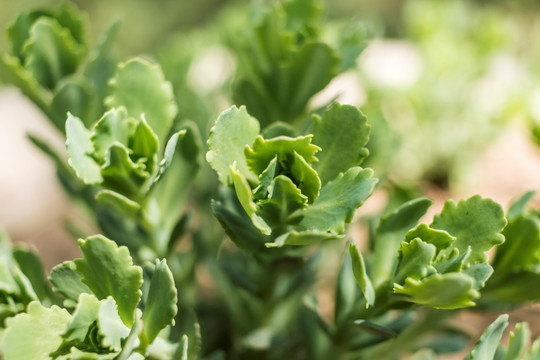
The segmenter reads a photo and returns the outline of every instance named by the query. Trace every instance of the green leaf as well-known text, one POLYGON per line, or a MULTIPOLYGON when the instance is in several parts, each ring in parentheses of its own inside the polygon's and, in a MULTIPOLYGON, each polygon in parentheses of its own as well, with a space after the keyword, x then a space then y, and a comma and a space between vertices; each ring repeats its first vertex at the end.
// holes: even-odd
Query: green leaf
POLYGON ((312 245, 312 244, 327 240, 339 239, 343 237, 343 235, 338 234, 330 232, 313 230, 309 231, 302 231, 290 230, 284 234, 277 237, 273 242, 269 242, 265 243, 266 247, 269 248, 281 247, 285 245, 300 246, 312 245))
POLYGON ((104 185, 111 189, 128 197, 137 199, 142 196, 146 188, 147 181, 151 178, 147 170, 145 164, 140 162, 134 162, 130 156, 130 149, 119 143, 114 143, 107 151, 106 161, 102 168, 101 173, 104 185))
POLYGON ((96 297, 90 294, 81 293, 75 311, 74 310, 70 323, 62 337, 69 342, 73 342, 84 343, 91 327, 98 317, 100 302, 96 297))
POLYGON ((137 202, 133 201, 126 197, 120 194, 113 191, 107 190, 103 190, 96 194, 96 199, 98 203, 102 206, 107 207, 111 210, 113 210, 127 217, 136 218, 141 210, 141 206, 137 202))
POLYGON ((244 148, 248 145, 252 144, 259 132, 259 122, 248 114, 245 107, 238 108, 234 106, 229 109, 221 113, 210 132, 207 144, 209 149, 206 155, 206 159, 213 169, 218 173, 219 179, 222 183, 230 186, 233 182, 232 176, 228 168, 235 162, 240 173, 251 182, 256 183, 258 178, 248 169, 244 154, 244 148))
POLYGON ((512 220, 517 217, 521 215, 525 215, 526 211, 526 208, 529 202, 534 196, 536 192, 534 191, 529 191, 525 193, 519 198, 514 202, 513 202, 508 210, 507 215, 508 220, 512 220))
POLYGON ((288 166, 284 165, 290 161, 290 156, 296 152, 300 156, 308 163, 316 162, 317 158, 313 155, 321 148, 311 143, 313 135, 309 135, 292 138, 281 136, 271 139, 264 139, 259 134, 255 139, 252 145, 245 148, 245 156, 249 169, 256 174, 261 174, 268 166, 277 155, 278 163, 281 167, 288 170, 288 166))
POLYGON ((340 234, 345 231, 345 223, 349 223, 352 219, 355 212, 372 193, 377 180, 373 178, 373 171, 369 169, 362 169, 357 166, 338 176, 338 177, 321 188, 320 195, 311 205, 304 209, 298 211, 293 216, 303 217, 299 224, 306 229, 312 231, 328 231, 340 234))
POLYGON ((412 356, 411 360, 435 360, 435 353, 430 349, 422 349, 418 351, 412 356))
POLYGON ((530 329, 527 322, 522 322, 515 325, 515 329, 514 332, 510 332, 508 349, 504 358, 504 360, 509 360, 522 359, 526 353, 529 346, 530 340, 530 329))
POLYGON ((266 223, 273 227, 287 224, 289 216, 296 210, 304 208, 307 204, 308 199, 301 192, 292 181, 291 179, 283 175, 280 175, 274 178, 268 190, 268 199, 260 201, 259 205, 258 214, 265 219, 266 223))
POLYGON ((282 112, 292 119, 303 111, 311 97, 328 85, 331 79, 337 75, 339 62, 339 58, 335 51, 326 44, 322 43, 307 43, 294 54, 292 59, 281 68, 278 74, 277 80, 279 85, 276 90, 277 98, 279 104, 285 110, 282 112))
POLYGON ((428 275, 437 250, 435 246, 425 242, 418 238, 408 242, 403 242, 399 250, 399 257, 397 270, 392 281, 398 284, 403 284, 407 278, 419 280, 428 275))
POLYGON ((29 304, 26 313, 22 313, 12 318, 6 319, 6 332, 3 334, 2 353, 4 360, 50 360, 49 354, 54 351, 61 345, 62 341, 61 334, 65 331, 71 315, 65 310, 55 306, 48 308, 43 307, 39 302, 35 301, 29 304))
POLYGON ((157 336, 159 332, 167 326, 174 325, 174 318, 178 312, 177 301, 177 292, 172 274, 166 263, 166 259, 161 261, 156 260, 155 269, 153 273, 146 301, 143 315, 144 331, 147 337, 149 343, 152 343, 157 336))
POLYGON ((260 217, 257 213, 257 207, 253 199, 253 194, 251 189, 247 180, 240 172, 237 168, 234 162, 230 168, 230 172, 233 180, 235 190, 239 201, 246 213, 250 218, 255 226, 265 235, 269 235, 272 231, 264 219, 260 217))
POLYGON ((62 294, 67 299, 71 301, 70 304, 76 304, 80 295, 85 293, 90 294, 91 292, 89 288, 82 282, 82 275, 77 272, 75 265, 72 261, 68 261, 54 267, 49 275, 49 279, 53 285, 53 291, 62 294))
POLYGON ((319 162, 315 164, 315 168, 320 177, 323 184, 335 178, 339 173, 347 171, 351 167, 360 165, 363 160, 368 156, 368 150, 364 147, 368 141, 371 127, 367 124, 367 119, 356 107, 348 105, 340 105, 335 103, 323 113, 322 117, 315 115, 313 117, 313 142, 319 146, 322 150, 317 155, 319 162))
MULTIPOLYGON (((103 336, 101 345, 105 348, 118 352, 122 349, 122 343, 123 339, 127 338, 130 332, 130 328, 126 327, 119 316, 116 303, 112 297, 108 297, 100 302, 99 310, 97 320, 99 332, 103 336)), ((118 305, 119 309, 121 305, 118 305)))
POLYGON ((132 156, 137 159, 146 160, 146 169, 150 174, 154 173, 156 163, 158 158, 159 142, 156 136, 146 121, 144 114, 142 114, 141 118, 136 127, 133 135, 129 143, 129 147, 133 152, 132 156))
POLYGON ((376 231, 376 240, 374 246, 374 255, 371 272, 371 277, 376 287, 391 277, 394 272, 397 265, 397 254, 402 241, 409 230, 416 225, 418 221, 426 212, 433 202, 427 198, 418 198, 409 201, 401 205, 391 213, 382 217, 376 231))
POLYGON ((298 186, 303 194, 308 198, 308 203, 312 203, 318 197, 321 186, 321 182, 316 172, 308 163, 305 159, 296 152, 294 152, 291 160, 290 169, 290 175, 293 181, 298 184, 298 186))
POLYGON ((260 200, 266 198, 269 192, 269 188, 273 180, 278 174, 278 167, 277 163, 278 159, 276 155, 270 162, 268 166, 259 176, 259 185, 254 191, 254 199, 260 200))
POLYGON ((83 122, 87 127, 94 122, 96 118, 94 114, 98 99, 95 96, 90 85, 86 79, 79 76, 72 76, 58 84, 57 90, 54 93, 48 114, 48 116, 53 123, 61 132, 65 132, 65 123, 67 114, 70 113, 83 120, 83 122))
POLYGON ((164 157, 161 164, 159 177, 153 185, 153 190, 162 214, 164 215, 164 227, 170 232, 180 217, 185 204, 185 199, 189 193, 190 184, 194 181, 202 162, 202 142, 197 127, 191 123, 187 123, 184 128, 172 135, 165 148, 164 157))
POLYGON ((473 300, 481 295, 474 289, 475 281, 470 277, 461 273, 448 273, 446 274, 434 274, 421 280, 417 280, 412 278, 407 278, 403 286, 398 284, 394 283, 394 293, 408 295, 405 299, 407 301, 440 309, 457 309, 476 305, 473 300))
POLYGON ((506 239, 504 243, 497 247, 496 254, 491 265, 497 270, 495 274, 498 279, 503 279, 505 275, 511 272, 529 269, 537 266, 540 262, 540 224, 536 216, 518 216, 510 220, 510 221, 502 233, 506 239))
POLYGON ((134 131, 135 125, 133 120, 128 118, 127 110, 121 106, 120 108, 107 111, 98 122, 94 125, 91 140, 95 150, 92 155, 102 163, 106 161, 107 152, 113 144, 118 143, 128 146, 129 144, 129 140, 134 131))
POLYGON ((135 309, 141 297, 141 292, 139 289, 142 284, 142 271, 140 267, 133 265, 132 260, 126 247, 119 247, 112 241, 102 236, 99 235, 90 237, 85 240, 79 240, 79 246, 85 258, 73 260, 77 271, 83 276, 82 280, 95 295, 99 299, 104 299, 111 295, 118 305, 118 312, 123 322, 128 326, 132 326, 135 309))
POLYGON ((376 299, 375 296, 375 291, 373 286, 368 276, 363 258, 357 246, 352 242, 349 247, 349 254, 351 258, 352 262, 352 270, 356 280, 363 294, 366 301, 366 308, 374 305, 376 299))
POLYGON ((484 262, 488 259, 485 252, 494 246, 504 242, 504 237, 500 233, 506 225, 506 221, 503 210, 500 205, 489 199, 484 199, 477 195, 465 200, 461 201, 457 204, 450 200, 446 202, 440 215, 435 215, 434 220, 431 226, 436 229, 444 230, 457 238, 453 245, 462 252, 467 251, 469 246, 473 249, 467 263, 484 262))
POLYGON ((50 302, 53 300, 54 296, 48 282, 47 282, 42 262, 36 254, 20 244, 12 252, 13 257, 16 261, 21 271, 29 281, 33 290, 41 302, 50 302))
MULTIPOLYGON (((490 281, 487 282, 485 290, 483 292, 483 299, 491 299, 510 305, 520 305, 524 303, 536 301, 540 300, 540 289, 537 285, 540 281, 540 273, 537 269, 536 271, 521 271, 509 273, 504 277, 504 281, 499 281, 494 284, 490 281)), ((495 270, 493 277, 497 276, 495 270)))
POLYGON ((505 314, 498 317, 484 332, 472 350, 467 356, 464 360, 493 360, 497 347, 502 336, 503 332, 508 325, 508 315, 505 314))
POLYGON ((457 239, 446 232, 447 231, 434 229, 425 224, 419 224, 417 227, 407 232, 405 236, 405 241, 410 241, 416 238, 420 238, 424 242, 435 245, 435 246, 439 251, 447 248, 457 239))
POLYGON ((172 125, 177 112, 177 107, 174 101, 174 97, 171 84, 165 80, 164 76, 159 66, 140 58, 135 58, 119 65, 115 77, 110 81, 111 95, 106 99, 106 103, 109 108, 124 106, 131 117, 138 118, 144 113, 147 121, 159 140, 160 144, 164 144, 172 125))
POLYGON ((51 90, 55 88, 61 79, 75 71, 82 60, 86 50, 85 47, 77 43, 68 29, 62 27, 55 19, 42 17, 33 24, 30 30, 30 35, 22 50, 25 60, 24 65, 33 75, 42 86, 51 90))
POLYGON ((97 184, 102 182, 101 169, 99 165, 91 156, 94 152, 94 145, 92 144, 90 131, 85 128, 81 120, 69 114, 66 124, 66 133, 67 139, 66 144, 69 157, 68 163, 75 171, 78 177, 83 180, 85 184, 97 184))
POLYGON ((462 270, 462 274, 463 273, 471 277, 475 280, 475 289, 479 290, 479 289, 483 288, 486 282, 494 272, 493 268, 489 264, 483 263, 471 264, 468 268, 462 270))

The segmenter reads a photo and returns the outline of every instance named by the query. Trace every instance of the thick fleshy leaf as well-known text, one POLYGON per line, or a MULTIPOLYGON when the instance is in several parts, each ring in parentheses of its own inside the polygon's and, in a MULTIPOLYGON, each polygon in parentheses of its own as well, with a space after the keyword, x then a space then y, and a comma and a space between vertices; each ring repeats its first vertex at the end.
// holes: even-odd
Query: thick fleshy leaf
POLYGON ((64 80, 58 85, 57 89, 54 93, 48 114, 47 114, 52 122, 61 132, 65 132, 65 123, 68 112, 81 119, 86 126, 90 126, 100 114, 96 114, 97 102, 100 100, 96 98, 91 86, 85 78, 78 76, 70 76, 69 79, 64 80))
POLYGON ((269 187, 268 200, 262 200, 259 204, 258 214, 264 218, 266 223, 273 227, 287 224, 289 216, 296 210, 304 208, 307 204, 308 199, 301 192, 291 180, 291 179, 283 175, 280 175, 274 179, 269 187))
MULTIPOLYGON (((540 282, 540 271, 520 271, 510 273, 505 276, 503 281, 492 284, 490 280, 487 282, 485 290, 483 292, 483 298, 496 300, 501 303, 505 303, 509 305, 520 305, 529 302, 535 302, 540 300, 540 288, 538 285, 540 282)), ((497 275, 495 270, 493 278, 497 275)))
POLYGON ((95 151, 92 153, 101 163, 105 162, 108 149, 115 143, 119 143, 128 146, 129 144, 129 140, 134 131, 135 125, 133 120, 128 118, 127 111, 123 107, 116 109, 112 109, 106 112, 98 122, 94 125, 91 140, 94 146, 95 151))
POLYGON ((512 204, 508 210, 507 213, 507 217, 510 221, 517 217, 521 215, 525 215, 527 206, 529 202, 534 196, 536 192, 534 191, 529 191, 525 193, 519 198, 514 202, 512 204))
POLYGON ((300 225, 306 229, 312 231, 327 231, 342 234, 345 230, 345 223, 349 223, 352 219, 355 212, 370 195, 373 191, 377 180, 373 177, 373 171, 369 169, 362 169, 357 166, 338 176, 338 177, 321 188, 320 194, 313 204, 302 210, 298 211, 294 215, 302 218, 300 225))
POLYGON ((77 272, 75 264, 71 261, 55 266, 52 270, 49 276, 49 279, 53 285, 53 290, 58 293, 62 294, 66 299, 70 300, 70 304, 76 304, 81 294, 85 293, 90 294, 91 292, 89 288, 82 282, 82 275, 77 272))
POLYGON ((261 136, 257 136, 252 145, 245 148, 245 156, 248 166, 253 173, 260 174, 265 170, 273 159, 277 156, 279 167, 287 169, 286 164, 290 163, 290 156, 296 152, 299 156, 303 157, 307 163, 316 162, 317 158, 314 154, 321 149, 319 147, 311 143, 313 135, 307 135, 294 138, 282 136, 271 139, 265 139, 261 136))
POLYGON ((56 306, 49 308, 44 307, 36 301, 29 304, 26 313, 22 313, 12 318, 6 319, 6 332, 3 334, 2 353, 4 360, 46 360, 50 359, 49 354, 55 351, 62 344, 62 334, 65 330, 71 317, 67 311, 56 306))
POLYGON ((465 358, 465 360, 493 360, 498 345, 504 331, 508 324, 508 315, 505 314, 498 317, 484 332, 470 353, 465 358))
POLYGON ((126 197, 120 194, 113 191, 107 190, 103 190, 96 194, 96 199, 99 204, 110 209, 115 211, 124 216, 135 218, 138 214, 141 209, 141 207, 137 202, 133 201, 126 197))
POLYGON ((74 260, 76 271, 80 273, 83 277, 81 281, 86 284, 91 291, 100 299, 104 299, 111 295, 118 305, 118 312, 123 322, 128 326, 132 326, 135 309, 141 297, 141 292, 139 289, 142 283, 142 268, 133 265, 132 260, 126 247, 119 247, 112 241, 99 235, 90 237, 85 240, 79 240, 79 246, 83 254, 84 258, 74 260))
POLYGON ((510 221, 503 232, 505 238, 505 242, 497 247, 496 254, 491 265, 496 269, 496 278, 501 278, 510 272, 528 269, 537 266, 540 262, 540 224, 536 215, 532 214, 528 216, 517 216, 510 221))
POLYGON ((471 277, 475 280, 475 289, 479 290, 479 289, 483 288, 486 282, 494 272, 493 268, 489 264, 483 263, 471 264, 468 268, 462 270, 463 273, 471 277))
POLYGON ((504 236, 500 233, 506 225, 506 221, 503 210, 500 205, 489 199, 484 199, 477 195, 465 200, 461 201, 457 204, 450 200, 446 202, 442 211, 439 215, 435 215, 434 220, 431 226, 436 229, 444 230, 456 238, 456 240, 453 245, 462 252, 466 251, 470 245, 472 252, 467 263, 484 262, 487 260, 486 252, 494 246, 504 242, 504 236))
POLYGON ((530 329, 527 322, 522 322, 517 324, 516 325, 514 331, 510 333, 509 339, 509 343, 507 351, 505 356, 503 360, 509 360, 522 359, 526 353, 530 343, 530 329))
POLYGON ((155 269, 153 273, 146 301, 143 315, 144 331, 147 337, 149 343, 152 343, 162 329, 170 325, 174 325, 174 318, 178 312, 177 301, 177 292, 172 274, 167 265, 165 260, 160 261, 156 260, 155 269))
POLYGON ((352 270, 356 280, 363 294, 366 301, 366 308, 375 304, 375 291, 370 279, 367 274, 365 263, 361 254, 358 248, 355 244, 351 243, 349 247, 349 254, 351 258, 352 264, 352 270))
POLYGON ((433 202, 427 198, 418 198, 409 201, 403 204, 389 214, 382 217, 376 231, 376 240, 374 246, 374 256, 371 271, 371 278, 376 287, 391 277, 394 272, 397 265, 397 254, 402 241, 409 230, 416 225, 418 221, 426 212, 433 202))
POLYGON ((171 84, 165 80, 164 76, 159 66, 140 58, 135 58, 119 65, 115 76, 110 82, 111 92, 111 96, 106 99, 106 103, 109 108, 124 106, 131 117, 138 118, 144 113, 147 121, 159 140, 160 144, 164 144, 177 113, 177 107, 175 103, 171 84))
POLYGON ((141 118, 136 127, 134 133, 129 142, 129 147, 133 152, 133 157, 146 160, 146 167, 148 172, 152 174, 154 172, 158 157, 159 141, 157 137, 148 124, 144 115, 142 113, 141 118))
POLYGON ((101 174, 103 178, 103 182, 105 186, 123 195, 136 199, 140 197, 146 189, 145 187, 151 176, 147 171, 145 164, 140 162, 135 163, 130 157, 130 149, 119 143, 114 143, 108 150, 106 156, 106 162, 102 167, 101 174))
POLYGON ((425 224, 419 224, 417 227, 409 231, 405 236, 405 241, 409 241, 419 237, 423 241, 435 245, 438 250, 446 249, 456 238, 452 236, 443 230, 439 230, 431 228, 425 224))
POLYGON ((253 223, 263 234, 268 235, 270 234, 272 230, 268 225, 263 218, 260 217, 257 213, 257 207, 253 199, 253 194, 250 186, 247 180, 240 172, 237 168, 235 163, 231 166, 230 171, 234 186, 236 194, 240 203, 244 209, 246 213, 251 219, 253 223))
POLYGON ((219 179, 223 184, 229 185, 233 184, 232 176, 228 168, 235 162, 240 173, 250 181, 256 184, 257 178, 249 169, 246 162, 244 154, 244 150, 246 146, 252 144, 259 133, 259 122, 248 114, 245 107, 238 108, 234 106, 220 114, 215 124, 210 131, 207 144, 209 149, 206 155, 206 159, 213 169, 218 173, 219 179))
POLYGON ((259 185, 254 191, 254 198, 257 200, 264 199, 268 194, 269 188, 274 178, 278 175, 277 170, 278 172, 278 159, 276 155, 270 162, 268 166, 259 176, 259 185))
POLYGON ((305 159, 296 152, 294 152, 291 158, 291 163, 289 166, 291 178, 298 186, 303 194, 308 198, 308 202, 311 203, 318 197, 321 186, 321 182, 316 172, 308 163, 305 159))
POLYGON ((407 301, 440 309, 457 309, 476 305, 473 300, 481 296, 474 288, 475 283, 473 279, 465 274, 457 273, 448 273, 446 274, 435 274, 421 280, 416 280, 412 278, 407 278, 404 285, 394 284, 394 293, 408 295, 405 299, 407 301))
POLYGON ((91 140, 91 132, 85 128, 81 120, 69 114, 66 123, 66 133, 67 139, 66 144, 69 157, 68 161, 70 166, 74 169, 78 177, 83 180, 86 184, 96 184, 101 183, 103 179, 100 166, 90 155, 94 153, 94 146, 91 140))
POLYGON ((51 90, 55 88, 61 79, 75 71, 80 63, 85 53, 86 49, 75 41, 68 29, 63 28, 55 19, 42 17, 33 24, 30 30, 29 40, 25 44, 22 50, 25 58, 25 67, 31 71, 33 75, 42 86, 51 90))
POLYGON ((326 240, 340 239, 344 235, 330 232, 313 230, 315 231, 299 231, 291 230, 278 237, 272 242, 268 242, 265 244, 267 248, 281 247, 285 245, 300 246, 305 246, 310 245, 326 240))
POLYGON ((368 141, 371 127, 367 124, 367 119, 356 107, 348 105, 340 105, 336 103, 323 113, 322 117, 315 115, 313 118, 313 142, 319 146, 322 150, 317 155, 319 162, 314 165, 320 177, 323 184, 335 178, 339 173, 347 171, 351 167, 360 165, 363 160, 368 156, 368 150, 364 147, 368 141))
POLYGON ((152 187, 162 214, 164 214, 164 227, 170 232, 181 215, 185 204, 185 199, 189 193, 190 185, 195 179, 202 162, 202 142, 197 127, 191 123, 187 123, 184 128, 175 133, 169 140, 165 148, 164 157, 161 164, 159 177, 152 187))
POLYGON ((50 285, 47 281, 43 265, 39 257, 25 246, 21 245, 17 245, 14 249, 12 254, 21 271, 31 284, 32 291, 36 294, 39 300, 43 303, 50 303, 53 299, 54 295, 52 292, 50 285))
POLYGON ((100 301, 97 321, 99 332, 103 337, 100 344, 105 348, 118 352, 122 349, 122 341, 129 336, 130 330, 122 321, 118 314, 117 305, 112 297, 108 297, 105 299, 100 301))
POLYGON ((98 317, 100 302, 96 297, 90 294, 82 293, 79 298, 76 309, 73 313, 72 318, 63 336, 66 341, 73 342, 84 343, 89 331, 91 327, 98 317))
POLYGON ((418 238, 408 242, 403 242, 399 250, 399 257, 397 271, 392 281, 398 284, 403 284, 407 278, 419 280, 426 276, 432 270, 431 266, 437 250, 435 246, 425 242, 418 238))

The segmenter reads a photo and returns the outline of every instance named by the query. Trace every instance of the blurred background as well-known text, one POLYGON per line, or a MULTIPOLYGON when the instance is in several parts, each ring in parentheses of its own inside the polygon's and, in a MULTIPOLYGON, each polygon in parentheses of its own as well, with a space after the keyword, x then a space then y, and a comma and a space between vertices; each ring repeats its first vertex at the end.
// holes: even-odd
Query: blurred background
MULTIPOLYGON (((365 166, 372 167, 380 181, 380 190, 365 204, 365 212, 378 211, 384 206, 389 190, 406 194, 426 194, 436 201, 430 213, 438 212, 447 198, 461 199, 477 193, 494 199, 504 206, 528 190, 538 190, 540 180, 540 2, 532 0, 327 0, 325 4, 328 23, 327 37, 331 37, 344 22, 364 27, 368 38, 367 46, 354 67, 341 75, 313 99, 313 109, 333 99, 360 107, 371 123, 370 156, 365 166)), ((180 114, 197 122, 204 135, 219 113, 232 103, 229 86, 236 71, 237 61, 227 46, 246 14, 249 1, 221 0, 203 0, 195 1, 151 0, 72 1, 88 14, 88 35, 95 44, 108 25, 119 19, 121 23, 113 51, 120 60, 136 55, 143 55, 159 62, 175 90, 180 114)), ((64 228, 69 221, 84 221, 84 216, 63 192, 56 178, 53 163, 27 140, 27 133, 37 133, 63 150, 63 138, 33 105, 13 87, 0 81, 0 223, 14 241, 25 241, 38 249, 47 269, 77 254, 77 248, 72 236, 64 228)), ((5 30, 20 12, 38 7, 51 8, 66 1, 0 1, 0 29, 5 30)), ((538 312, 526 308, 515 320, 529 317, 527 311, 538 312)), ((491 320, 479 319, 481 329, 491 320)), ((0 44, 4 53, 6 44, 2 36, 0 44)))

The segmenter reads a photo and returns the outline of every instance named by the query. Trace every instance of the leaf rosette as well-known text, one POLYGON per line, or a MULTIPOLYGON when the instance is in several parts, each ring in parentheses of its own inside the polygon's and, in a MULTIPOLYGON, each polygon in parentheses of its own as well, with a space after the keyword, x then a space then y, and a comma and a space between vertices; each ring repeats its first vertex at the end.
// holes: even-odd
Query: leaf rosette
POLYGON ((213 203, 214 212, 230 236, 239 246, 253 250, 264 244, 268 247, 280 247, 284 245, 307 245, 321 240, 341 238, 345 231, 345 224, 351 221, 355 211, 373 191, 376 181, 371 170, 357 166, 368 153, 362 146, 367 142, 369 127, 360 112, 353 107, 335 104, 320 117, 314 117, 314 134, 299 136, 279 135, 267 139, 259 133, 260 127, 258 121, 249 115, 244 107, 233 107, 221 114, 209 134, 207 160, 218 174, 221 182, 233 188, 236 195, 234 199, 224 193, 220 200, 213 203), (329 137, 338 142, 346 141, 357 133, 362 136, 350 140, 359 147, 341 157, 336 157, 333 164, 326 160, 334 155, 331 147, 325 152, 315 141, 325 144, 330 142, 329 137), (329 132, 325 124, 335 120, 334 126, 351 126, 351 131, 329 132), (242 232, 251 233, 252 242, 246 242, 242 232), (318 152, 323 153, 324 166, 319 166, 318 152), (331 178, 324 182, 320 180, 331 178))

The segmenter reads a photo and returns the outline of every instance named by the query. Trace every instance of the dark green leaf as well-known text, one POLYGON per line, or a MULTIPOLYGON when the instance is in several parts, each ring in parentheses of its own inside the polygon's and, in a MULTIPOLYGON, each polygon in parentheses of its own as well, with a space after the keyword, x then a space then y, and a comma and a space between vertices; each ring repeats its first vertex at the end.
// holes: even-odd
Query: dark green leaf
POLYGON ((268 200, 262 200, 259 205, 258 214, 264 218, 266 223, 273 227, 287 224, 289 216, 296 210, 304 208, 307 204, 308 199, 300 191, 292 181, 287 177, 279 174, 272 182, 268 190, 268 200))
POLYGON ((512 220, 520 215, 525 215, 526 209, 527 206, 529 202, 534 196, 536 192, 534 191, 529 191, 525 193, 519 198, 514 202, 512 204, 508 210, 507 215, 508 220, 512 220))
POLYGON ((82 282, 82 275, 75 270, 75 264, 71 261, 55 266, 52 270, 49 276, 49 279, 53 285, 53 290, 63 295, 68 300, 70 300, 69 304, 76 304, 81 294, 85 293, 90 294, 91 292, 89 288, 82 282))

